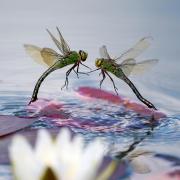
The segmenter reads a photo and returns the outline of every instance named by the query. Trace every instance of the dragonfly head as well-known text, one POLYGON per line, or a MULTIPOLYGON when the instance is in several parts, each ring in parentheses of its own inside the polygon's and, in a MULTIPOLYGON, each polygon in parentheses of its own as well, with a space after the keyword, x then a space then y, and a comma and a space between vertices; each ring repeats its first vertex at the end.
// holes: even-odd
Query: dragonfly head
POLYGON ((85 51, 81 50, 80 49, 79 53, 81 61, 85 61, 86 60, 88 55, 85 51))
POLYGON ((96 59, 95 63, 96 67, 100 68, 103 62, 103 60, 101 59, 96 59))

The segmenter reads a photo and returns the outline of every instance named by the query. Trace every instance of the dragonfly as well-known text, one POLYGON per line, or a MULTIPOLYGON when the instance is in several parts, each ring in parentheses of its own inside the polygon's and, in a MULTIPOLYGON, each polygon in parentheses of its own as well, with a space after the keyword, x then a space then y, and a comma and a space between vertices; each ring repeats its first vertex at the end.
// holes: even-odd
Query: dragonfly
POLYGON ((136 57, 137 57, 149 47, 151 43, 152 37, 145 37, 140 40, 131 48, 117 58, 111 58, 109 54, 105 45, 99 48, 100 55, 101 57, 96 59, 95 64, 97 68, 97 69, 89 72, 93 72, 97 70, 101 70, 102 77, 103 77, 101 81, 100 82, 100 89, 102 85, 102 84, 106 77, 106 75, 109 77, 113 85, 115 91, 118 96, 117 88, 113 79, 110 75, 109 73, 111 73, 117 77, 118 78, 124 81, 132 90, 140 101, 146 105, 150 108, 157 110, 155 106, 149 101, 143 97, 137 89, 136 87, 128 77, 129 75, 133 75, 140 74, 144 72, 145 72, 156 64, 157 64, 158 60, 156 59, 150 59, 139 62, 136 62, 136 57))
POLYGON ((86 61, 88 55, 86 51, 81 50, 77 51, 71 51, 70 48, 67 43, 64 39, 58 27, 56 27, 59 37, 59 39, 56 39, 54 35, 47 29, 47 31, 53 41, 57 47, 60 52, 61 53, 58 53, 54 50, 50 48, 41 48, 37 46, 29 44, 25 44, 24 46, 27 53, 29 55, 38 63, 41 64, 48 66, 48 69, 41 75, 36 84, 34 88, 33 93, 31 99, 29 103, 30 104, 38 99, 38 92, 41 85, 44 80, 49 74, 58 69, 60 69, 66 66, 71 65, 73 66, 66 72, 66 77, 65 82, 61 89, 65 88, 64 87, 68 88, 68 77, 72 70, 76 73, 77 77, 79 77, 78 74, 84 72, 79 72, 79 66, 82 65, 90 69, 89 67, 82 63, 82 62, 86 61))

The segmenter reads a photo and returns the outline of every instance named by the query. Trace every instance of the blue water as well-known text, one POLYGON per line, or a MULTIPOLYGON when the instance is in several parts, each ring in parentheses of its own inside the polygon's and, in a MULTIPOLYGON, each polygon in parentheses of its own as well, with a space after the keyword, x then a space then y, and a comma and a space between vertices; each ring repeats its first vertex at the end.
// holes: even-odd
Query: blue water
MULTIPOLYGON (((148 2, 140 1, 132 3, 132 1, 88 1, 85 3, 81 0, 75 2, 63 1, 56 1, 52 2, 32 0, 28 2, 21 0, 14 2, 8 1, 1 1, 0 12, 0 24, 1 24, 0 37, 0 113, 6 115, 22 115, 27 114, 26 110, 26 106, 31 96, 32 91, 36 81, 46 68, 37 64, 29 57, 25 54, 22 44, 29 43, 44 47, 50 47, 55 48, 45 29, 48 28, 55 34, 55 27, 59 26, 65 38, 68 42, 71 48, 76 50, 83 49, 89 52, 89 56, 86 64, 94 68, 94 59, 98 57, 98 48, 105 43, 113 57, 118 56, 128 49, 143 37, 151 35, 154 39, 151 46, 139 59, 141 60, 155 58, 160 60, 159 64, 150 71, 141 76, 135 77, 130 77, 133 82, 144 96, 155 104, 157 108, 167 114, 167 118, 162 119, 160 123, 156 124, 152 132, 149 136, 146 132, 151 132, 151 128, 148 123, 149 117, 141 117, 133 112, 126 112, 119 106, 102 101, 96 101, 88 102, 83 100, 76 95, 75 90, 80 86, 85 86, 90 85, 94 87, 98 87, 100 78, 97 72, 89 76, 82 75, 78 80, 75 74, 71 73, 69 87, 68 91, 64 90, 60 90, 65 78, 65 73, 68 69, 68 67, 53 73, 46 79, 40 90, 39 96, 58 100, 65 104, 63 111, 68 114, 74 119, 78 120, 82 123, 94 123, 94 126, 107 126, 107 132, 93 131, 68 125, 74 132, 81 133, 89 141, 98 136, 106 141, 109 145, 109 153, 114 155, 118 152, 126 150, 133 142, 143 138, 137 145, 137 149, 142 149, 173 155, 179 158, 180 138, 180 86, 179 79, 180 73, 179 69, 180 65, 180 43, 177 37, 179 35, 180 25, 176 22, 180 19, 180 14, 177 9, 179 2, 174 0, 174 4, 169 2, 160 1, 148 2)), ((42 117, 30 127, 33 129, 45 127, 52 128, 57 126, 57 121, 42 117)), ((132 99, 137 100, 131 90, 122 82, 115 78, 119 93, 132 99)), ((113 91, 110 81, 106 80, 102 88, 109 91, 113 91)), ((163 165, 157 167, 157 172, 161 172, 163 165)), ((82 66, 81 71, 87 71, 82 66)))
MULTIPOLYGON (((163 165, 164 162, 169 163, 165 170, 168 170, 172 168, 171 164, 180 161, 178 160, 179 154, 180 122, 180 115, 172 116, 168 115, 168 117, 164 118, 157 122, 150 124, 151 117, 149 116, 145 117, 132 111, 128 111, 122 107, 100 100, 96 100, 88 101, 80 98, 75 92, 72 91, 61 97, 56 96, 56 99, 63 104, 62 113, 69 115, 69 120, 73 119, 76 124, 73 124, 67 120, 65 124, 64 119, 57 119, 43 116, 37 121, 29 127, 30 129, 47 128, 68 127, 74 132, 82 134, 86 140, 88 142, 97 137, 102 139, 106 142, 108 154, 113 156, 126 151, 133 143, 137 142, 132 153, 141 150, 149 152, 159 153, 163 155, 168 155, 175 156, 175 160, 172 162, 168 160, 160 161, 163 165)), ((9 96, 10 92, 4 92, 2 97, 0 97, 2 101, 0 110, 1 114, 7 115, 26 116, 31 116, 26 109, 30 94, 29 92, 18 94, 16 91, 16 96, 13 95, 9 96)), ((11 170, 8 171, 8 167, 0 168, 3 174, 4 172, 7 177, 11 170)), ((143 174, 135 173, 134 178, 144 177, 143 174)), ((160 171, 164 168, 157 166, 156 171, 160 171)), ((44 96, 49 96, 45 92, 44 96)), ((178 168, 179 164, 174 167, 178 168)), ((150 162, 150 166, 152 166, 150 162)))

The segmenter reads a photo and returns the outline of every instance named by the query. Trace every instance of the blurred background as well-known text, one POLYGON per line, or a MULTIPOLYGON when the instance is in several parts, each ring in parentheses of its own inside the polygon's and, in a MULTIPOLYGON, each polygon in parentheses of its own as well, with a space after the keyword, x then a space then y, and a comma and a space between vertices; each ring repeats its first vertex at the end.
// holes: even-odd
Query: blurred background
MULTIPOLYGON (((87 65, 95 68, 94 64, 95 58, 99 57, 98 49, 101 45, 106 44, 111 56, 118 56, 134 45, 140 38, 147 36, 152 36, 154 40, 150 48, 137 59, 141 60, 155 58, 160 60, 158 64, 153 69, 142 76, 130 77, 139 90, 144 96, 155 104, 158 108, 171 114, 179 113, 180 101, 179 102, 180 94, 179 90, 180 86, 179 80, 180 74, 180 43, 179 39, 180 25, 179 21, 180 17, 180 10, 179 12, 180 2, 177 0, 153 0, 149 1, 139 0, 130 1, 114 0, 110 1, 106 0, 78 0, 74 1, 66 0, 55 0, 51 1, 43 0, 33 0, 29 1, 19 0, 1 0, 0 7, 0 92, 27 92, 31 93, 36 82, 39 76, 44 72, 46 68, 35 63, 25 52, 23 48, 24 43, 33 44, 42 47, 56 48, 46 31, 47 27, 53 34, 57 34, 55 26, 58 26, 72 50, 77 50, 82 49, 88 52, 89 56, 86 62, 87 65)), ((70 67, 68 67, 54 73, 48 77, 42 88, 40 93, 47 93, 52 94, 55 92, 61 93, 60 89, 64 82, 65 72, 70 67)), ((69 91, 80 86, 89 85, 99 88, 99 81, 102 77, 98 77, 98 73, 91 74, 91 76, 83 76, 79 79, 72 73, 70 77, 70 84, 69 91)), ((114 77, 116 83, 120 93, 136 100, 135 96, 129 87, 118 79, 114 77)), ((103 86, 104 89, 113 91, 113 86, 107 79, 103 86)))

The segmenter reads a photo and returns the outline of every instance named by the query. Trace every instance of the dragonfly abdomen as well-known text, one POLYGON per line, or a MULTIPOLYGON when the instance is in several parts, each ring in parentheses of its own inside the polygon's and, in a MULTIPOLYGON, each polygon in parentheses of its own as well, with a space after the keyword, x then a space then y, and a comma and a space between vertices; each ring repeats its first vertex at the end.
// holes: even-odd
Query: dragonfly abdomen
POLYGON ((117 77, 122 79, 122 78, 124 74, 122 70, 123 69, 118 68, 114 68, 113 70, 112 68, 112 73, 117 77))
POLYGON ((124 81, 125 82, 126 82, 135 94, 139 100, 149 107, 150 108, 155 109, 153 110, 157 110, 155 106, 149 101, 142 96, 135 86, 125 74, 122 76, 122 78, 124 81))

